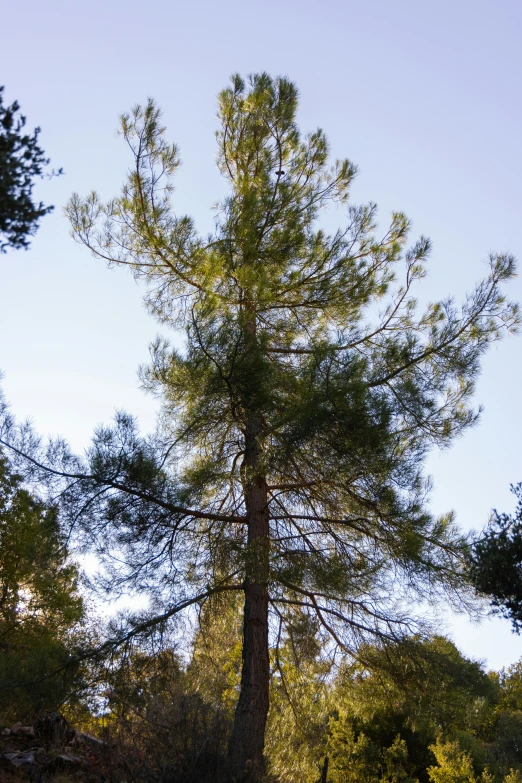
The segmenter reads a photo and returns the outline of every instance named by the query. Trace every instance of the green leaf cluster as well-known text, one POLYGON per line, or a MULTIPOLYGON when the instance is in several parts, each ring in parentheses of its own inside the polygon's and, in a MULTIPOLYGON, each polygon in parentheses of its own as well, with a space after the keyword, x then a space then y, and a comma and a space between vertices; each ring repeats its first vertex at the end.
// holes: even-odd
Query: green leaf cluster
POLYGON ((78 588, 78 569, 68 558, 66 540, 60 526, 56 508, 45 505, 24 487, 20 476, 12 472, 6 459, 0 455, 0 716, 4 721, 31 718, 38 712, 58 707, 82 687, 78 667, 71 665, 75 649, 79 647, 84 607, 78 588))

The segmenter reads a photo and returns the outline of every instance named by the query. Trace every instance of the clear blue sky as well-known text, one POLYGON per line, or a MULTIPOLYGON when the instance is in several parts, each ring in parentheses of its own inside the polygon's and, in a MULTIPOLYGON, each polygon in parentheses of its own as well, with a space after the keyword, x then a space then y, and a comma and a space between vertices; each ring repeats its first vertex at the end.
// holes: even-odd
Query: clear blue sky
MULTIPOLYGON (((29 252, 0 256, 0 366, 5 372, 4 389, 18 417, 31 416, 40 432, 66 435, 77 450, 86 446, 94 425, 110 419, 116 407, 136 413, 146 430, 154 425, 155 403, 139 391, 135 368, 148 358, 148 344, 159 329, 142 309, 140 289, 120 270, 109 271, 71 241, 61 209, 72 191, 87 192, 94 187, 107 197, 117 193, 128 162, 122 142, 115 135, 118 114, 151 95, 161 104, 171 137, 180 145, 184 162, 175 194, 176 210, 194 215, 201 229, 211 228, 210 206, 223 192, 215 161, 215 97, 232 72, 266 71, 290 76, 301 90, 300 121, 306 131, 321 125, 328 134, 334 155, 350 157, 360 168, 353 199, 377 201, 384 225, 392 209, 404 210, 413 221, 414 234, 426 233, 434 242, 430 276, 424 284, 423 297, 462 296, 483 273, 488 251, 512 251, 521 261, 522 148, 521 141, 522 5, 519 0, 353 1, 270 0, 206 2, 93 0, 89 3, 31 0, 3 4, 0 84, 5 84, 7 100, 19 99, 30 126, 42 126, 41 143, 65 176, 39 185, 38 194, 57 208, 44 222, 29 252)), ((454 508, 463 527, 482 528, 492 507, 513 509, 509 483, 522 480, 520 387, 522 340, 519 336, 494 347, 486 359, 476 399, 486 407, 480 424, 447 452, 433 455, 427 467, 434 477, 433 507, 437 512, 454 508)), ((488 621, 477 628, 462 620, 452 621, 453 637, 466 654, 487 660, 492 667, 506 665, 522 656, 522 639, 511 634, 507 621, 488 621)), ((522 285, 518 279, 509 292, 522 301, 522 285)))

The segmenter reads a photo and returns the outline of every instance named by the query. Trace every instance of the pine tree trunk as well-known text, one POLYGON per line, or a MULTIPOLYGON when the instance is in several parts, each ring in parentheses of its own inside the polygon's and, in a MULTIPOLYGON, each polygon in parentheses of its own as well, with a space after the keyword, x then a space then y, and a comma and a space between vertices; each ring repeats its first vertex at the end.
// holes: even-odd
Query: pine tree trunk
POLYGON ((321 778, 320 783, 327 783, 328 770, 329 762, 329 758, 326 754, 321 772, 321 778))
POLYGON ((246 568, 241 687, 235 717, 230 746, 230 758, 233 778, 238 781, 259 781, 265 773, 264 754, 265 729, 269 705, 268 601, 269 551, 269 526, 267 482, 260 468, 259 425, 254 419, 247 423, 245 434, 245 454, 242 467, 244 478, 246 508, 248 523, 248 540, 246 568))

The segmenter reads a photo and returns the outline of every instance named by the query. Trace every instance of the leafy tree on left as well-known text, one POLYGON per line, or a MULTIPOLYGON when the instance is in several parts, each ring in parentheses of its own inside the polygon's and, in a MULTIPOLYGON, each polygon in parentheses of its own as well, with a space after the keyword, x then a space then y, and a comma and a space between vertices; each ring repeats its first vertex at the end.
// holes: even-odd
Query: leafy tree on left
POLYGON ((517 506, 514 514, 500 513, 495 510, 485 531, 475 542, 469 569, 471 580, 479 594, 489 597, 494 611, 512 622, 513 630, 519 634, 522 628, 522 482, 510 488, 517 499, 517 506))
POLYGON ((0 454, 0 716, 4 721, 30 718, 42 710, 55 709, 63 704, 80 685, 80 674, 77 666, 71 664, 82 635, 81 622, 84 615, 83 601, 78 592, 78 569, 69 561, 65 538, 61 531, 56 510, 44 504, 22 486, 21 478, 12 471, 6 459, 0 454))
POLYGON ((17 101, 8 106, 3 106, 3 87, 0 87, 0 252, 6 252, 7 248, 26 249, 29 245, 28 237, 34 236, 40 219, 54 208, 34 201, 32 191, 35 178, 43 176, 49 161, 44 152, 38 144, 39 127, 35 129, 31 135, 24 132, 26 117, 20 114, 20 107, 17 101))

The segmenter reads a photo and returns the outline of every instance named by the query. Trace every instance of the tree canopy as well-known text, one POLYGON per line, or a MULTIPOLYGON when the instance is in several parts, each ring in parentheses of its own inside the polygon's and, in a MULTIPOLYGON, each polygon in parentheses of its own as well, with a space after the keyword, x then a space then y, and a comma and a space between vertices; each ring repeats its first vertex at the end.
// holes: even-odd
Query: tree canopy
POLYGON ((83 601, 78 592, 78 569, 69 559, 65 536, 60 526, 56 508, 48 507, 22 485, 21 477, 12 471, 5 457, 0 452, 0 719, 13 721, 33 716, 41 708, 56 709, 72 694, 79 683, 76 666, 68 666, 74 656, 74 648, 79 646, 79 625, 84 615, 83 601))
POLYGON ((122 132, 132 154, 132 167, 120 195, 104 204, 96 194, 72 197, 67 209, 75 238, 111 265, 123 266, 147 284, 146 305, 161 323, 184 331, 184 346, 178 349, 159 339, 151 348, 151 366, 142 370, 143 384, 163 401, 156 434, 142 438, 132 417, 119 413, 114 426, 99 428, 85 458, 74 456, 62 440, 45 445, 25 428, 18 435, 6 424, 4 440, 26 457, 24 465, 41 482, 48 482, 70 524, 81 527, 106 563, 107 585, 114 589, 146 591, 151 597, 151 611, 135 618, 120 640, 159 628, 181 611, 222 593, 241 591, 244 595, 241 686, 230 747, 232 771, 238 778, 262 776, 264 736, 269 703, 269 639, 280 640, 297 621, 316 624, 322 650, 339 648, 356 657, 363 641, 393 642, 423 625, 411 612, 411 600, 433 602, 445 597, 465 600, 467 542, 449 514, 435 519, 426 506, 429 484, 422 467, 431 447, 445 447, 478 418, 470 402, 482 355, 490 344, 518 325, 518 307, 506 301, 500 287, 516 273, 511 255, 491 255, 488 273, 458 309, 451 298, 418 308, 413 289, 424 276, 431 243, 424 236, 410 244, 410 225, 403 213, 393 213, 388 229, 378 232, 375 203, 356 207, 348 199, 357 168, 348 160, 331 161, 327 138, 321 129, 303 135, 295 122, 299 95, 290 80, 259 74, 244 80, 237 75, 219 97, 218 165, 230 189, 215 211, 215 229, 210 237, 199 236, 192 218, 175 214, 169 197, 180 161, 177 146, 167 142, 159 108, 151 101, 122 117, 122 132), (342 227, 329 234, 319 220, 332 203, 347 215, 342 227))
MULTIPOLYGON (((314 634, 300 635, 297 625, 292 636, 270 651, 273 667, 266 751, 270 781, 286 783, 360 783, 512 783, 522 780, 522 699, 520 662, 506 670, 486 673, 483 664, 464 657, 449 640, 439 636, 406 638, 391 651, 382 645, 368 645, 362 651, 368 666, 345 656, 335 668, 324 659, 314 634)), ((110 696, 106 718, 125 748, 131 769, 146 780, 154 773, 193 783, 213 783, 220 778, 226 751, 224 741, 234 712, 229 696, 239 681, 237 645, 231 640, 233 626, 224 596, 207 603, 187 666, 173 649, 157 653, 136 652, 107 674, 110 696)))
POLYGON ((29 247, 29 237, 35 234, 40 218, 52 211, 53 207, 33 200, 32 192, 35 178, 42 176, 50 161, 38 144, 39 128, 35 129, 32 134, 24 133, 26 118, 20 114, 20 107, 17 101, 6 107, 3 102, 3 93, 4 87, 0 87, 0 252, 5 252, 8 248, 19 249, 29 247))
POLYGON ((494 610, 511 621, 514 629, 518 634, 522 626, 522 483, 511 488, 517 499, 517 506, 514 514, 501 513, 494 511, 487 529, 474 543, 470 572, 472 580, 478 592, 489 597, 494 610))

